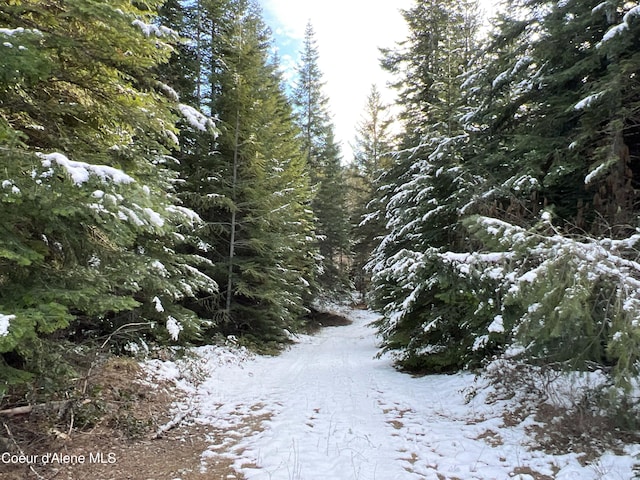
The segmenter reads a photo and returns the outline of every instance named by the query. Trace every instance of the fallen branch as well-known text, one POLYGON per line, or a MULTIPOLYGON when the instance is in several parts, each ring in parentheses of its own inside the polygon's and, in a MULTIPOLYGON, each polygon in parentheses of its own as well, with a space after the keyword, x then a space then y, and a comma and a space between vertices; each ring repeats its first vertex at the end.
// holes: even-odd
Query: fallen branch
POLYGON ((34 407, 33 405, 30 405, 26 406, 17 407, 10 409, 0 410, 0 415, 5 415, 10 416, 26 414, 30 413, 33 411, 34 407))
POLYGON ((187 416, 190 410, 186 410, 182 411, 175 415, 173 419, 159 428, 154 435, 151 436, 151 439, 157 439, 161 438, 165 433, 179 425, 187 416))
MULTIPOLYGON (((33 412, 46 412, 56 410, 60 412, 66 412, 69 407, 75 400, 67 400, 63 401, 58 401, 41 404, 21 406, 8 409, 0 410, 0 415, 12 416, 29 414, 33 412)), ((91 402, 88 398, 79 403, 79 405, 85 405, 91 402)))

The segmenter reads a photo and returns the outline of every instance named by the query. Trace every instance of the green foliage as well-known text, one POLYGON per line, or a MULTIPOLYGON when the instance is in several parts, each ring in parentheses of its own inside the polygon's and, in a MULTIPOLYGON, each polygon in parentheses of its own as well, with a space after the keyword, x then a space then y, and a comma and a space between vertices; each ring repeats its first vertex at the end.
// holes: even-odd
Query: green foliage
POLYGON ((372 273, 371 304, 385 310, 380 326, 386 337, 385 348, 397 350, 404 367, 424 370, 447 371, 478 364, 484 350, 492 352, 492 343, 481 338, 483 328, 492 323, 493 317, 480 308, 480 293, 489 287, 477 278, 467 278, 448 266, 438 254, 453 246, 465 245, 466 239, 458 224, 460 213, 473 196, 477 179, 464 168, 469 137, 460 120, 465 111, 462 90, 463 74, 469 67, 474 39, 478 28, 475 2, 463 2, 462 8, 457 2, 417 2, 414 8, 403 13, 412 33, 397 51, 387 51, 384 66, 393 73, 402 75, 398 82, 405 130, 396 162, 381 179, 384 195, 377 203, 386 210, 378 216, 385 218, 388 232, 377 247, 368 266, 372 273))
POLYGON ((312 202, 312 207, 317 221, 316 233, 318 240, 318 247, 322 262, 320 269, 319 282, 327 292, 337 292, 344 291, 348 283, 346 267, 350 255, 349 242, 350 237, 347 206, 345 173, 345 169, 341 164, 339 149, 333 137, 333 132, 327 134, 324 164, 320 172, 317 172, 318 181, 316 194, 312 202))
MULTIPOLYGON (((0 6, 0 96, 0 384, 13 385, 29 378, 48 379, 41 362, 56 361, 52 352, 67 339, 92 342, 121 351, 152 341, 167 343, 203 342, 219 332, 241 334, 259 343, 288 341, 288 331, 297 329, 311 299, 318 263, 310 175, 277 64, 270 59, 271 41, 256 6, 244 0, 188 2, 71 0, 66 2, 25 0, 0 6), (219 292, 216 281, 229 288, 219 292), (221 119, 216 126, 209 116, 221 119)), ((339 154, 332 143, 332 168, 322 174, 339 177, 339 154)), ((330 231, 327 236, 345 242, 345 233, 330 231)), ((63 376, 66 363, 62 361, 52 376, 63 376)), ((334 196, 325 183, 322 195, 334 196)))
POLYGON ((471 217, 464 223, 471 233, 492 251, 484 253, 454 253, 431 250, 424 254, 402 251, 389 261, 393 268, 384 270, 386 290, 378 292, 384 317, 378 322, 385 351, 394 351, 399 365, 409 370, 444 371, 477 366, 501 353, 541 365, 561 365, 570 370, 610 369, 617 385, 627 388, 638 374, 639 356, 638 331, 640 266, 636 263, 638 235, 620 240, 569 237, 555 231, 546 213, 541 222, 529 230, 487 217, 471 217))
MULTIPOLYGON (((185 5, 182 10, 185 21, 182 29, 199 51, 172 59, 169 75, 187 71, 193 82, 181 82, 178 93, 183 98, 195 97, 197 102, 218 117, 219 136, 195 129, 184 130, 180 137, 180 151, 174 153, 181 163, 176 168, 181 177, 180 198, 204 220, 192 234, 200 240, 190 247, 209 262, 198 267, 222 286, 219 294, 201 296, 185 304, 215 323, 206 335, 220 333, 246 336, 261 341, 287 341, 287 330, 296 330, 310 300, 315 274, 315 252, 312 214, 308 208, 311 198, 308 176, 290 105, 284 94, 278 65, 270 59, 271 40, 257 7, 250 1, 201 2, 200 18, 210 29, 193 20, 192 7, 185 5), (197 67, 192 62, 194 54, 202 60, 197 67)), ((176 18, 182 16, 173 9, 170 14, 176 18)))
POLYGON ((358 125, 354 151, 354 161, 347 173, 347 182, 349 189, 348 203, 351 216, 352 261, 350 274, 355 287, 361 293, 363 301, 370 286, 370 276, 365 268, 378 241, 386 229, 386 223, 380 211, 383 206, 381 178, 392 164, 392 137, 390 132, 391 120, 387 106, 383 104, 377 87, 373 85, 366 104, 362 122, 358 125))
MULTIPOLYGON (((379 245, 370 264, 374 278, 373 303, 385 314, 379 325, 385 336, 384 348, 395 351, 403 364, 430 369, 457 368, 473 365, 497 353, 519 354, 527 361, 576 369, 599 368, 610 371, 617 385, 629 386, 638 372, 637 246, 637 169, 632 159, 637 157, 639 138, 633 111, 637 110, 638 10, 628 2, 514 1, 496 20, 484 48, 471 63, 460 62, 462 49, 439 43, 456 11, 448 2, 419 2, 404 14, 413 35, 396 51, 388 51, 384 64, 399 77, 400 101, 408 127, 397 163, 387 172, 382 203, 389 231, 379 245), (439 346, 439 337, 449 341, 439 346)), ((453 43, 465 36, 451 35, 453 43)))
POLYGON ((466 266, 461 269, 456 260, 433 249, 423 254, 402 250, 392 259, 393 269, 385 270, 385 283, 395 287, 386 289, 384 297, 378 292, 379 304, 373 305, 381 309, 384 316, 377 324, 383 337, 383 351, 392 351, 400 367, 409 371, 428 372, 446 372, 479 366, 482 360, 495 353, 504 342, 500 313, 500 299, 495 278, 480 271, 472 271, 466 266), (403 299, 401 304, 395 299, 403 299))
POLYGON ((227 304, 234 331, 263 337, 267 340, 285 340, 285 330, 297 328, 312 277, 311 219, 305 208, 310 196, 304 160, 300 155, 291 109, 283 94, 277 67, 268 61, 269 38, 261 19, 248 3, 239 2, 232 11, 234 16, 222 40, 228 60, 219 75, 220 95, 216 97, 215 109, 223 126, 218 145, 220 160, 230 166, 218 187, 232 201, 230 229, 225 232, 228 236, 227 279, 227 304))
MULTIPOLYGON (((489 245, 500 250, 492 258, 508 258, 509 262, 500 268, 499 272, 502 312, 512 343, 519 346, 519 354, 529 360, 546 364, 562 364, 571 369, 588 369, 594 365, 613 368, 613 376, 618 385, 629 386, 632 378, 638 374, 638 330, 637 319, 640 314, 638 295, 640 267, 635 261, 637 254, 635 247, 640 238, 637 234, 622 240, 571 237, 559 234, 550 223, 550 217, 545 214, 541 223, 534 230, 526 230, 498 220, 481 217, 470 218, 467 223, 471 231, 489 245)), ((487 268, 490 263, 484 263, 473 267, 477 269, 487 268)))
POLYGON ((5 91, 22 83, 31 84, 48 75, 49 71, 49 63, 37 52, 40 46, 42 35, 38 30, 20 27, 16 28, 0 28, 0 40, 2 47, 0 61, 0 87, 5 91))
POLYGON ((66 335, 81 339, 113 338, 130 323, 148 325, 139 335, 169 340, 164 329, 152 329, 154 322, 164 325, 173 321, 182 328, 182 340, 197 339, 203 322, 177 302, 201 291, 214 292, 215 282, 193 268, 205 259, 175 251, 187 239, 180 231, 194 228, 198 215, 180 205, 174 191, 175 174, 166 168, 168 149, 175 135, 176 100, 165 96, 150 70, 168 59, 175 36, 170 30, 153 24, 156 1, 136 5, 124 0, 105 2, 90 1, 50 2, 23 1, 0 7, 0 34, 15 44, 3 61, 12 68, 10 76, 0 76, 0 91, 4 100, 0 106, 0 277, 0 311, 3 321, 0 346, 2 382, 14 382, 17 370, 30 370, 41 376, 43 371, 32 361, 66 335), (160 310, 155 299, 164 301, 160 310))
POLYGON ((636 63, 635 44, 637 37, 632 15, 626 16, 631 7, 623 2, 567 1, 551 6, 544 1, 518 2, 502 16, 484 54, 485 62, 479 63, 469 82, 469 96, 479 107, 467 117, 474 131, 473 140, 478 149, 473 168, 487 180, 487 190, 493 189, 494 213, 485 205, 478 204, 481 213, 534 222, 538 212, 551 204, 568 229, 575 228, 598 235, 608 235, 608 228, 623 229, 618 234, 623 236, 629 233, 622 225, 635 224, 633 184, 636 173, 630 158, 637 142, 636 126, 629 109, 637 102, 637 90, 627 82, 636 63), (609 35, 619 29, 622 35, 609 35))

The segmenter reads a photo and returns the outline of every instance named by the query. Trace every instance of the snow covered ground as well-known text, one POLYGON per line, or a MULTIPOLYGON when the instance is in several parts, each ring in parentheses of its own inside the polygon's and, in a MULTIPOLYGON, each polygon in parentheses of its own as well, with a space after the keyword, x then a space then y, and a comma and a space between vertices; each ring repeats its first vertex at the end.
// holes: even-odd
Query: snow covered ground
POLYGON ((146 366, 154 375, 172 380, 187 394, 186 400, 176 405, 176 409, 189 410, 191 421, 213 427, 210 450, 203 452, 203 469, 217 454, 231 457, 239 474, 250 480, 291 480, 498 479, 617 480, 634 478, 633 468, 640 446, 629 446, 625 455, 608 454, 586 467, 580 463, 578 454, 550 455, 531 447, 532 441, 525 428, 535 422, 530 418, 515 426, 504 426, 503 413, 515 407, 506 401, 487 402, 488 388, 477 389, 471 374, 429 376, 416 378, 397 372, 388 358, 376 359, 377 348, 374 330, 367 325, 375 318, 370 311, 348 311, 353 325, 327 328, 314 337, 300 337, 299 343, 278 357, 257 357, 241 351, 214 346, 196 349, 197 357, 177 363, 152 361, 146 366))

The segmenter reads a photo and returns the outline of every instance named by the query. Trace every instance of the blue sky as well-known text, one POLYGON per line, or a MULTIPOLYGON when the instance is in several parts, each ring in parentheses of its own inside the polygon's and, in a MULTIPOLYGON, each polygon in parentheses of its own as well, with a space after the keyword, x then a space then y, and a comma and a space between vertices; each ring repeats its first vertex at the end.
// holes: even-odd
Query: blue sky
POLYGON ((294 37, 270 10, 264 9, 263 14, 266 24, 271 28, 275 44, 277 48, 281 63, 287 80, 293 80, 294 70, 302 47, 302 43, 301 39, 294 37))

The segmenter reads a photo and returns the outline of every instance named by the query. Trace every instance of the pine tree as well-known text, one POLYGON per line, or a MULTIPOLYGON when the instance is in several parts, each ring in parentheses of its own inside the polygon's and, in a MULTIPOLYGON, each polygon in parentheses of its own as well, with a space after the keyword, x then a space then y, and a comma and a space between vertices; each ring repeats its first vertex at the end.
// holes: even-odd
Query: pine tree
POLYGON ((324 166, 325 158, 326 138, 332 128, 328 106, 329 99, 323 92, 324 84, 321 71, 318 64, 319 58, 318 48, 312 24, 308 22, 305 32, 304 44, 298 69, 298 78, 293 95, 293 101, 297 113, 304 153, 308 163, 313 184, 317 184, 324 166))
MULTIPOLYGON (((526 302, 550 289, 541 312, 568 311, 565 305, 574 305, 574 312, 599 305, 598 297, 613 295, 612 283, 584 286, 579 295, 552 296, 558 285, 566 285, 565 273, 578 266, 565 264, 561 255, 543 285, 519 305, 507 293, 510 287, 450 258, 476 258, 473 252, 488 246, 486 231, 500 232, 493 224, 483 233, 471 238, 460 226, 460 219, 476 211, 536 231, 542 209, 551 210, 562 233, 613 231, 615 238, 626 239, 635 223, 633 182, 634 170, 629 156, 635 147, 635 127, 621 96, 632 106, 636 97, 626 80, 632 69, 636 11, 629 5, 612 6, 601 2, 551 2, 541 1, 513 2, 498 24, 485 51, 462 85, 447 81, 442 67, 454 65, 441 56, 451 49, 413 51, 413 57, 430 66, 423 75, 411 56, 397 52, 388 57, 388 66, 398 68, 408 62, 409 81, 402 96, 409 133, 405 145, 411 154, 389 194, 387 213, 392 229, 378 250, 375 274, 378 281, 375 298, 388 314, 380 324, 388 349, 400 349, 401 364, 415 368, 457 368, 492 354, 515 330, 498 337, 487 334, 499 319, 512 326, 521 315, 527 316, 526 302), (464 95, 447 107, 448 93, 463 87, 464 95), (458 125, 447 120, 457 110, 458 125), (449 318, 465 318, 461 323, 449 318)), ((580 337, 567 341, 569 331, 599 332, 606 337, 605 321, 600 316, 582 315, 572 324, 567 318, 550 314, 549 330, 542 329, 528 337, 537 354, 565 355, 584 360, 586 344, 608 344, 606 338, 580 337), (558 332, 570 347, 559 353, 558 332)), ((447 8, 423 2, 413 10, 434 22, 447 8)), ((434 45, 436 27, 419 37, 425 46, 434 45)), ((602 349, 589 349, 591 361, 601 362, 605 355, 602 349)), ((518 251, 521 231, 510 251, 518 251)), ((409 20, 418 26, 422 23, 418 16, 409 20)), ((464 51, 463 43, 452 51, 464 51)), ((588 278, 601 278, 596 271, 588 278)))
POLYGON ((312 207, 317 219, 317 228, 318 248, 322 257, 320 281, 322 288, 329 292, 343 290, 346 286, 346 260, 349 256, 349 223, 346 202, 344 169, 341 164, 341 155, 339 147, 335 141, 334 129, 328 109, 328 99, 323 92, 322 73, 318 65, 319 53, 312 24, 308 23, 305 32, 305 39, 298 74, 298 80, 294 90, 293 97, 304 155, 308 166, 311 183, 316 192, 312 207))
POLYGON ((203 78, 202 57, 207 56, 203 51, 203 30, 207 28, 211 30, 212 26, 203 21, 206 17, 204 13, 203 1, 187 2, 179 0, 165 0, 158 10, 158 22, 163 25, 170 25, 179 37, 175 45, 170 60, 157 69, 156 75, 176 93, 180 101, 195 108, 202 109, 206 106, 203 101, 202 89, 203 78))
POLYGON ((325 140, 323 167, 319 175, 319 182, 317 186, 317 192, 312 205, 317 220, 316 227, 316 234, 319 240, 318 247, 322 259, 322 267, 319 277, 319 282, 330 292, 339 292, 345 289, 348 281, 346 267, 350 256, 349 241, 350 236, 347 203, 347 187, 339 147, 335 141, 332 129, 330 129, 325 140))

